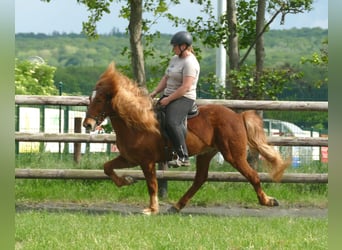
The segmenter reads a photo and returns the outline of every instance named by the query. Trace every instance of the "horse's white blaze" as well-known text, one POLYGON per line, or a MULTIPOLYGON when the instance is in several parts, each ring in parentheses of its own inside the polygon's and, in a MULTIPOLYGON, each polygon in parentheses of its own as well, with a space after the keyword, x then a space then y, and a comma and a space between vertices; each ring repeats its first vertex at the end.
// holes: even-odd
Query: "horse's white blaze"
POLYGON ((92 93, 91 97, 91 101, 93 101, 96 96, 96 92, 95 89, 92 93))

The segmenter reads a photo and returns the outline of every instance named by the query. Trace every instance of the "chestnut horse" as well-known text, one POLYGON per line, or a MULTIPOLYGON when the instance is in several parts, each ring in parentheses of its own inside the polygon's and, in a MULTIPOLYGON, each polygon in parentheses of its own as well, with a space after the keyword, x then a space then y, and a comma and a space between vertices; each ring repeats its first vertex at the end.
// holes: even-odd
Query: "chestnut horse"
MULTIPOLYGON (((97 125, 101 124, 106 117, 110 118, 112 126, 116 134, 116 143, 120 153, 115 159, 109 161, 104 164, 104 171, 118 187, 132 184, 135 180, 130 176, 118 176, 113 169, 129 168, 140 165, 146 180, 150 199, 149 207, 143 210, 144 214, 158 213, 159 209, 158 196, 158 187, 156 175, 155 163, 169 161, 172 153, 165 154, 165 141, 161 134, 159 124, 154 113, 152 99, 131 80, 116 70, 114 63, 111 63, 98 81, 90 97, 90 101, 83 125, 87 130, 94 130, 97 125)), ((222 105, 204 105, 199 107, 199 115, 188 120, 186 142, 188 147, 189 155, 196 156, 196 174, 192 185, 179 201, 170 208, 168 212, 179 212, 189 201, 207 179, 209 164, 214 155, 218 152, 249 181, 254 188, 260 204, 268 206, 278 206, 277 200, 266 195, 262 189, 258 173, 247 163, 247 148, 258 151, 269 164, 269 173, 274 181, 279 181, 288 164, 284 162, 279 153, 267 144, 267 139, 264 132, 262 119, 253 110, 237 113, 222 105)))

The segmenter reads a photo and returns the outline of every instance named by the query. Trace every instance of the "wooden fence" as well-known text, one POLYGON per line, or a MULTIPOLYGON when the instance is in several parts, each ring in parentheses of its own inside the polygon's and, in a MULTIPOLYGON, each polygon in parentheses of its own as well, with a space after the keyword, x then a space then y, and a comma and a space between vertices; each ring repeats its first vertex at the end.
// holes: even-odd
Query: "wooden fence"
MULTIPOLYGON (((91 170, 69 169, 16 169, 15 172, 16 178, 33 179, 78 179, 101 180, 106 180, 110 178, 101 170, 91 170)), ((327 183, 328 179, 328 174, 315 174, 293 173, 285 173, 280 183, 327 183)), ((157 180, 190 181, 194 179, 195 173, 194 171, 170 171, 156 170, 157 180)), ((247 182, 246 178, 237 172, 214 172, 212 171, 208 173, 208 181, 223 182, 247 182)), ((142 171, 138 170, 114 170, 120 176, 131 176, 137 180, 143 180, 145 179, 142 171)), ((262 182, 273 182, 267 173, 259 173, 259 176, 262 182)))
MULTIPOLYGON (((232 100, 210 99, 199 99, 195 101, 199 105, 212 104, 216 104, 223 105, 229 107, 233 109, 243 109, 266 110, 285 110, 308 111, 321 111, 328 112, 328 102, 317 102, 295 101, 264 101, 242 100, 232 100)), ((49 96, 27 95, 15 95, 15 104, 22 105, 20 104, 33 105, 54 105, 77 106, 87 106, 89 103, 89 97, 83 96, 49 96)))
MULTIPOLYGON (((66 133, 35 133, 19 132, 15 132, 15 140, 25 142, 60 142, 91 143, 115 143, 116 139, 116 134, 88 134, 66 133)), ((282 146, 328 146, 328 138, 324 137, 268 137, 268 143, 273 145, 282 146)))
MULTIPOLYGON (((235 109, 275 110, 317 111, 328 112, 328 102, 304 102, 282 101, 262 101, 228 100, 220 100, 198 99, 197 105, 212 104, 220 104, 235 109)), ((31 133, 15 132, 15 141, 38 142, 70 142, 79 143, 83 142, 106 143, 115 143, 116 138, 114 134, 104 134, 50 133, 31 133)), ((17 168, 15 171, 15 178, 36 178, 65 179, 107 179, 103 172, 98 170, 90 170, 68 169, 61 170, 57 169, 21 169, 17 168)), ((18 105, 53 105, 76 106, 87 106, 89 102, 89 98, 84 96, 37 96, 17 95, 14 102, 18 105)), ((269 137, 268 142, 273 145, 284 146, 328 146, 328 138, 318 137, 319 138, 275 137, 269 137)), ((285 174, 282 183, 328 183, 328 174, 305 174, 297 173, 295 174, 285 174)), ((195 172, 157 170, 157 176, 158 180, 176 180, 180 181, 189 180, 193 180, 195 172)), ((208 181, 220 181, 243 182, 247 180, 238 173, 230 172, 209 172, 208 181)), ((144 179, 142 172, 138 170, 132 170, 128 171, 118 170, 118 175, 130 175, 137 179, 144 179)), ((260 173, 259 176, 263 182, 270 182, 271 180, 266 173, 260 173)))

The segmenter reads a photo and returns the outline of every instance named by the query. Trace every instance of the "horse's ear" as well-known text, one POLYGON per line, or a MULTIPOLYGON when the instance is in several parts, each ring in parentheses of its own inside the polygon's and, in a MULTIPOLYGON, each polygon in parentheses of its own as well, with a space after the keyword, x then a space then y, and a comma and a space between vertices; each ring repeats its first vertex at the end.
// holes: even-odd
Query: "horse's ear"
POLYGON ((112 62, 107 66, 107 68, 100 77, 100 78, 104 78, 110 76, 108 75, 112 75, 115 71, 115 64, 116 63, 112 62))
POLYGON ((115 70, 115 62, 113 61, 108 65, 107 70, 107 72, 114 72, 115 70))

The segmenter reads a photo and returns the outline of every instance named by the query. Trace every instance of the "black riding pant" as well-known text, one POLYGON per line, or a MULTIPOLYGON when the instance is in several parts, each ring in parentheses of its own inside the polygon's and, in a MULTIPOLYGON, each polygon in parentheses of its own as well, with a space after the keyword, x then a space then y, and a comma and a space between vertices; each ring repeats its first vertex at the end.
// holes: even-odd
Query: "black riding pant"
POLYGON ((186 134, 185 120, 187 119, 187 115, 191 110, 195 101, 185 97, 180 98, 175 100, 168 104, 165 109, 166 131, 173 146, 179 157, 188 157, 188 152, 187 147, 185 142, 186 134))

